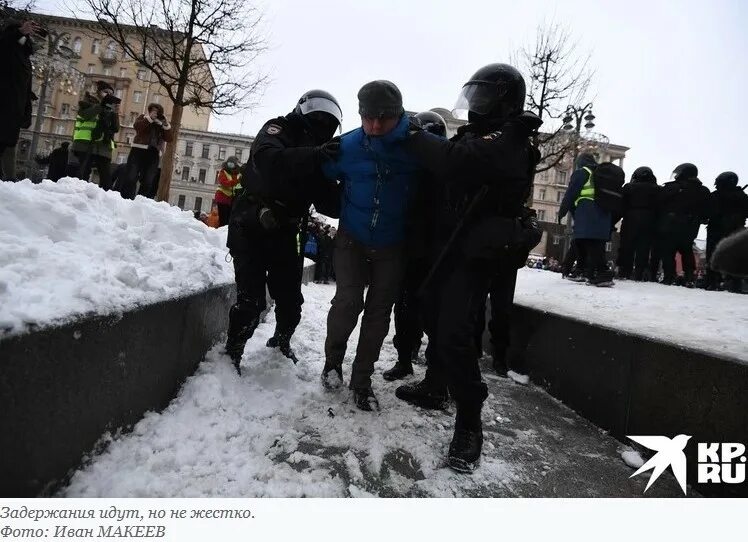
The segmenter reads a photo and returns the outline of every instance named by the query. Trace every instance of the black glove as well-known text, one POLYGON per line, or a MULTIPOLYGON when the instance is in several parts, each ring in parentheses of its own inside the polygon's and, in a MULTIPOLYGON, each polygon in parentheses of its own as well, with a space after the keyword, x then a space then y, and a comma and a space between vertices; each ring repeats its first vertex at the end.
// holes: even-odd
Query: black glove
POLYGON ((340 136, 338 136, 325 143, 316 148, 320 157, 333 161, 337 159, 340 153, 341 144, 340 141, 340 136))
POLYGON ((424 131, 424 127, 419 119, 415 117, 409 117, 408 135, 411 136, 415 134, 424 131))
POLYGON ((278 223, 276 218, 271 209, 267 207, 261 207, 258 213, 258 218, 260 223, 264 229, 269 230, 273 230, 278 227, 278 223))

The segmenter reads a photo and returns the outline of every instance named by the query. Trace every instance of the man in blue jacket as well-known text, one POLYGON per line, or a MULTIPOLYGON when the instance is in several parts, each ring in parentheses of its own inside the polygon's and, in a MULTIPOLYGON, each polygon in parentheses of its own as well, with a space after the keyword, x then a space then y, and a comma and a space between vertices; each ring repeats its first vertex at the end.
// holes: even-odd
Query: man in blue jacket
POLYGON ((322 375, 323 385, 328 388, 338 387, 342 381, 342 366, 349 338, 363 310, 359 340, 352 368, 350 383, 356 405, 360 410, 371 411, 379 406, 371 387, 371 376, 389 327, 391 310, 398 294, 404 263, 403 243, 408 205, 420 167, 406 152, 403 146, 408 136, 409 118, 404 114, 401 92, 392 82, 380 80, 365 84, 358 93, 362 126, 342 136, 338 159, 326 163, 323 169, 326 177, 342 181, 340 225, 335 241, 334 264, 336 275, 336 292, 328 315, 325 348, 326 363, 322 375), (364 292, 368 283, 368 291, 364 300, 364 292))
POLYGON ((612 226, 612 218, 611 213, 605 210, 595 202, 594 170, 598 166, 593 154, 583 153, 578 158, 576 164, 577 169, 573 173, 559 210, 559 218, 571 211, 574 220, 573 231, 573 236, 578 255, 577 267, 584 272, 589 283, 596 286, 613 286, 613 274, 608 268, 605 258, 605 244, 610 238, 612 226))

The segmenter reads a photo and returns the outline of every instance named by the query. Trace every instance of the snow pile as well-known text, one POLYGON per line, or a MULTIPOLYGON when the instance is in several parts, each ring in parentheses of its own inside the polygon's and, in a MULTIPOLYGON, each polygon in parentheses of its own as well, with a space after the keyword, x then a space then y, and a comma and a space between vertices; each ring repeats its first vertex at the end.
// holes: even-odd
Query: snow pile
POLYGON ((624 462, 630 467, 636 469, 640 468, 644 463, 644 461, 638 451, 634 450, 630 447, 626 447, 621 453, 621 456, 624 462))
POLYGON ((0 334, 22 332, 29 324, 40 325, 54 323, 85 313, 105 314, 201 290, 208 287, 233 282, 233 268, 226 260, 225 229, 215 230, 194 219, 192 214, 166 204, 139 197, 134 201, 122 199, 118 192, 105 192, 92 183, 67 178, 55 183, 48 180, 36 185, 28 181, 0 184, 0 334))
MULTIPOLYGON (((264 347, 274 328, 273 314, 259 327, 245 349, 241 378, 236 374, 227 357, 214 347, 193 377, 188 379, 177 398, 161 414, 149 413, 134 428, 133 432, 116 440, 86 468, 77 472, 60 496, 77 497, 300 497, 368 497, 394 494, 420 496, 459 496, 518 481, 523 467, 509 462, 487 443, 481 467, 471 477, 453 473, 444 463, 452 433, 454 413, 419 410, 396 399, 393 389, 401 383, 384 383, 380 374, 374 375, 374 388, 383 411, 369 414, 356 409, 346 388, 332 391, 323 390, 319 377, 323 368, 327 312, 335 286, 310 284, 304 287, 304 312, 292 344, 300 360, 296 367, 276 350, 264 347)), ((378 373, 390 367, 396 358, 390 331, 377 366, 378 373)), ((491 396, 482 411, 486 426, 493 426, 502 406, 491 396)), ((347 383, 359 329, 352 335, 343 374, 347 383)))
POLYGON ((745 337, 748 326, 748 299, 742 295, 726 292, 716 292, 650 283, 619 281, 611 288, 598 288, 563 280, 560 274, 535 269, 523 268, 518 275, 515 297, 515 303, 525 306, 570 317, 681 346, 748 361, 748 342, 745 337))

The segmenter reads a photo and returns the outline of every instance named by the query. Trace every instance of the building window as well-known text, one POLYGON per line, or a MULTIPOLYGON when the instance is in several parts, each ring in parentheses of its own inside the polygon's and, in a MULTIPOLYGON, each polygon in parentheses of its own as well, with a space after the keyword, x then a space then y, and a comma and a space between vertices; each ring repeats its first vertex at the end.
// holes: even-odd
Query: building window
POLYGON ((159 104, 161 103, 161 95, 159 94, 157 94, 153 96, 153 102, 159 104))
POLYGON ((126 144, 131 145, 133 141, 133 135, 131 134, 126 134, 125 139, 126 144))
POLYGON ((224 147, 219 147, 218 159, 221 160, 225 160, 226 156, 226 148, 224 147))
POLYGON ((106 76, 111 76, 111 68, 107 67, 103 69, 105 70, 104 71, 103 74, 106 76))
POLYGON ((209 159, 210 145, 206 144, 203 144, 202 147, 202 158, 209 159))
POLYGON ((564 187, 567 183, 567 178, 568 172, 564 171, 556 170, 556 184, 563 185, 564 187))
POLYGON ((185 199, 186 199, 185 195, 179 195, 178 198, 177 206, 181 209, 184 210, 185 203, 185 199))
POLYGON ((606 252, 611 252, 612 250, 612 242, 608 241, 610 242, 606 242, 605 247, 606 252))
POLYGON ((59 123, 56 125, 55 132, 57 135, 61 135, 65 133, 66 131, 64 123, 59 123))
POLYGON ((235 151, 235 155, 239 163, 242 163, 243 157, 243 149, 239 148, 236 148, 235 151))
POLYGON ((198 182, 205 184, 206 177, 207 171, 206 169, 200 169, 199 172, 198 178, 198 182))
POLYGON ((553 241, 553 245, 559 245, 561 241, 561 235, 554 235, 553 238, 552 243, 553 241))
POLYGON ((124 153, 118 153, 117 159, 117 163, 119 164, 123 164, 126 163, 127 159, 127 155, 124 153))
POLYGON ((189 180, 189 176, 190 168, 187 166, 183 166, 182 170, 181 179, 183 181, 187 181, 189 180))
POLYGON ((142 81, 146 79, 146 70, 142 69, 139 69, 137 72, 137 79, 142 81))
POLYGON ((202 212, 202 199, 201 197, 197 197, 195 198, 194 211, 201 212, 202 212))
POLYGON ((126 77, 127 69, 125 68, 120 68, 120 78, 124 78, 126 77))
POLYGON ((112 60, 116 60, 116 44, 113 42, 109 42, 105 55, 105 58, 112 60))
POLYGON ((79 55, 81 51, 82 47, 82 41, 80 37, 76 37, 73 42, 73 47, 72 47, 74 52, 79 55))
POLYGON ((61 116, 64 118, 68 118, 70 113, 70 104, 63 103, 61 106, 61 116))
POLYGON ((185 156, 190 157, 194 156, 193 155, 193 148, 194 144, 190 141, 186 141, 185 148, 185 156))
POLYGON ((91 53, 97 55, 95 54, 99 54, 100 48, 100 40, 96 39, 94 39, 92 43, 91 49, 91 53))
POLYGON ((136 103, 141 103, 143 99, 143 93, 140 91, 134 91, 133 94, 133 102, 136 103))
POLYGON ((138 116, 138 113, 136 112, 132 112, 130 113, 129 124, 130 126, 134 125, 134 123, 136 120, 138 116))
POLYGON ((556 202, 559 203, 562 201, 564 194, 565 193, 560 191, 556 193, 556 202))
POLYGON ((87 74, 92 74, 94 73, 95 65, 93 64, 88 64, 87 74))
POLYGON ((540 188, 538 191, 538 199, 541 200, 545 200, 546 198, 546 191, 544 188, 540 188))
POLYGON ((115 90, 115 96, 121 99, 122 99, 123 93, 123 89, 120 88, 115 90))
POLYGON ((539 221, 544 221, 545 219, 545 210, 538 210, 537 212, 537 216, 539 221))

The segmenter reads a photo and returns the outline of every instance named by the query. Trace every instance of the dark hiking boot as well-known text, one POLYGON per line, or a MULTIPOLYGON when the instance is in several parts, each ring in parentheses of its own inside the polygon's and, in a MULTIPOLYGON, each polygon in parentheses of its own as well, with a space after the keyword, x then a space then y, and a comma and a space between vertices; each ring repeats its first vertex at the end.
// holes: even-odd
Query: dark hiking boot
POLYGON ((435 386, 425 379, 414 384, 407 384, 398 387, 395 393, 396 397, 409 403, 426 409, 443 410, 447 408, 449 399, 448 389, 435 386))
POLYGON ((379 411, 380 409, 378 401, 371 388, 353 388, 353 397, 357 408, 361 410, 370 412, 375 410, 379 411))
POLYGON ((589 284, 593 286, 602 287, 609 287, 614 286, 613 275, 610 271, 597 273, 593 278, 589 279, 589 284))
POLYGON ((412 366, 410 362, 406 363, 398 361, 392 368, 388 370, 383 372, 383 378, 387 381, 393 381, 402 379, 408 376, 413 374, 413 370, 412 366))
POLYGON ((284 356, 291 360, 294 364, 298 364, 298 359, 295 354, 290 345, 290 335, 275 332, 277 333, 267 341, 266 346, 270 348, 278 348, 284 356))
POLYGON ((243 314, 232 307, 230 312, 228 336, 225 348, 225 352, 232 360, 233 364, 239 375, 241 375, 240 368, 240 364, 244 349, 247 342, 252 336, 259 323, 257 318, 251 319, 247 321, 242 318, 243 314))
POLYGON ((472 429, 464 427, 456 426, 452 441, 449 448, 448 459, 448 466, 456 472, 465 473, 472 473, 479 466, 483 440, 482 428, 472 429))
POLYGON ((505 378, 508 376, 508 367, 506 362, 504 358, 498 359, 494 357, 493 359, 492 366, 498 376, 505 378))
POLYGON ((322 384, 325 389, 330 390, 339 389, 343 384, 342 366, 331 366, 325 365, 321 377, 322 384))
POLYGON ((481 419, 481 405, 463 405, 462 407, 458 404, 453 438, 449 447, 448 460, 448 466, 459 473, 472 473, 479 465, 482 448, 483 438, 481 419))
POLYGON ((584 274, 575 268, 568 274, 565 278, 573 282, 582 283, 586 281, 584 274))

